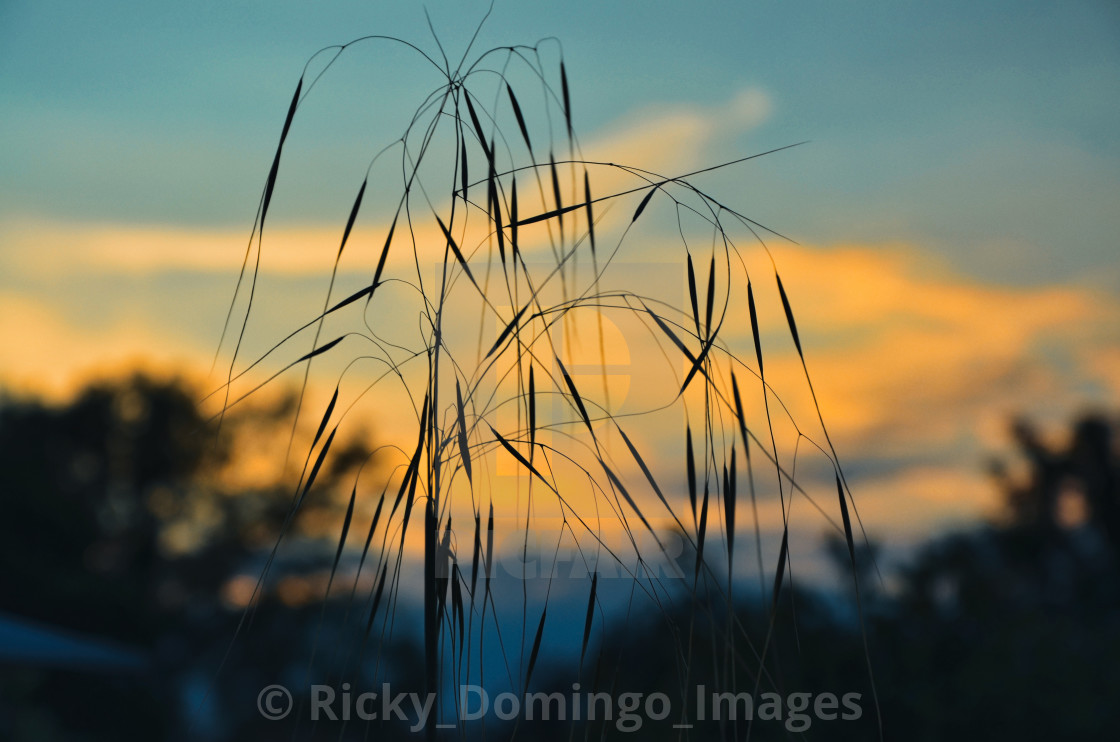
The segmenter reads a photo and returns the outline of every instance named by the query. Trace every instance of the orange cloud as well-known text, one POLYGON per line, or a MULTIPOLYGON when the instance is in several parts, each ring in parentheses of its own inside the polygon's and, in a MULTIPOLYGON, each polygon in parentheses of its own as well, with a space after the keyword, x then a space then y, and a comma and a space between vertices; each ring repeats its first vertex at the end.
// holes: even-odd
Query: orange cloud
MULTIPOLYGON (((1113 298, 1076 286, 1009 287, 988 285, 953 274, 913 248, 876 248, 849 246, 824 250, 790 247, 775 250, 777 263, 792 305, 813 379, 830 431, 851 451, 877 450, 882 454, 922 445, 944 445, 973 433, 987 416, 1005 417, 1056 403, 1071 409, 1085 403, 1116 404, 1120 365, 1108 364, 1118 345, 1104 340, 1120 318, 1120 305, 1113 298), (1079 398, 1077 389, 1089 385, 1111 391, 1101 398, 1079 398)), ((768 333, 767 379, 782 391, 801 419, 813 419, 800 364, 793 350, 772 278, 756 278, 759 305, 768 333)))
POLYGON ((89 377, 110 377, 126 370, 142 368, 161 375, 192 374, 197 372, 203 352, 198 348, 169 344, 163 328, 157 327, 138 317, 107 327, 91 329, 79 328, 72 317, 68 317, 37 299, 22 294, 0 293, 0 357, 0 385, 21 391, 28 390, 54 398, 65 398, 89 377))

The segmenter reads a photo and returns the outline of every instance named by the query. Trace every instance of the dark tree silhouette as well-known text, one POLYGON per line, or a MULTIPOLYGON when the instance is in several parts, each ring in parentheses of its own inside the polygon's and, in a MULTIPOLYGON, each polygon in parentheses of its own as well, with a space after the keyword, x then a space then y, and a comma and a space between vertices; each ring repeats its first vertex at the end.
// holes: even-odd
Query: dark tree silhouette
MULTIPOLYGON (((274 588, 301 569, 322 569, 335 544, 327 544, 304 565, 281 564, 260 598, 252 629, 231 645, 241 612, 222 598, 231 577, 256 573, 291 506, 290 489, 264 481, 254 489, 230 491, 220 476, 238 442, 256 445, 289 410, 290 398, 228 414, 219 437, 217 425, 198 408, 196 392, 183 382, 137 374, 88 386, 70 403, 55 405, 32 399, 0 399, 0 561, 5 589, 0 591, 0 613, 34 621, 49 628, 117 642, 144 655, 148 669, 140 674, 111 673, 97 667, 43 666, 32 662, 0 667, 0 740, 127 740, 260 738, 279 731, 256 712, 255 693, 263 686, 307 668, 314 635, 341 636, 347 628, 333 610, 320 625, 320 596, 311 591, 304 605, 285 605, 274 588), (196 535, 186 547, 169 548, 167 536, 172 528, 185 528, 196 535), (200 693, 212 686, 213 702, 200 708, 200 693)), ((338 463, 320 474, 323 488, 335 488, 367 458, 360 440, 340 441, 338 463)), ((336 500, 319 496, 304 517, 341 517, 336 500)), ((409 646, 400 645, 401 664, 408 664, 409 646)))
MULTIPOLYGON (((1024 473, 1013 478, 1010 462, 992 467, 1007 509, 1006 517, 921 544, 914 557, 880 585, 866 554, 857 554, 867 628, 887 739, 917 740, 992 740, 1112 739, 1120 721, 1114 700, 1120 693, 1120 573, 1117 557, 1117 474, 1120 457, 1114 447, 1114 424, 1100 414, 1075 420, 1065 443, 1047 444, 1031 425, 1020 421, 1013 426, 1024 473)), ((785 590, 779 602, 768 652, 770 674, 757 690, 857 692, 869 693, 858 625, 853 619, 854 595, 841 600, 802 590, 785 590)), ((681 634, 671 624, 637 622, 615 630, 604 644, 621 657, 618 673, 605 681, 622 690, 676 689, 681 634)), ((690 627, 692 646, 705 647, 723 633, 721 607, 702 595, 681 594, 673 614, 675 627, 690 627)), ((805 738, 817 740, 863 740, 875 737, 867 715, 853 722, 813 723, 805 738)), ((764 644, 771 614, 768 605, 739 602, 735 613, 758 647, 764 644)), ((709 654, 697 652, 689 683, 728 688, 728 679, 703 661, 709 654)), ((755 723, 751 740, 796 738, 779 723, 755 723)), ((697 738, 743 738, 744 728, 707 722, 697 738)), ((830 548, 846 585, 851 580, 847 546, 837 539, 830 548)), ((643 737, 677 739, 671 727, 649 725, 643 737)), ((754 677, 741 673, 734 690, 755 690, 754 677)), ((617 737, 609 723, 595 728, 617 737)))
POLYGON ((1047 445, 1034 427, 1026 421, 1018 421, 1013 427, 1014 436, 1030 471, 1024 481, 1014 481, 1003 461, 992 462, 993 472, 1006 496, 1013 523, 1020 527, 1036 530, 1047 537, 1055 537, 1073 525, 1086 525, 1116 553, 1120 554, 1120 460, 1116 453, 1112 425, 1103 415, 1086 415, 1077 421, 1067 444, 1047 445))

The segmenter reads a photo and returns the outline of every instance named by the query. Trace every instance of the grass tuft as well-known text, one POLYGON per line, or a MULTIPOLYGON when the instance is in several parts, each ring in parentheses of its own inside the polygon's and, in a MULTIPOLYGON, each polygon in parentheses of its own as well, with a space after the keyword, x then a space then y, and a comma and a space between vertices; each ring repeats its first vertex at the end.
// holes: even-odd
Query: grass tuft
MULTIPOLYGON (((327 590, 344 563, 349 531, 379 493, 350 597, 364 589, 370 608, 364 629, 379 666, 394 640, 397 613, 419 610, 422 639, 424 687, 437 698, 437 718, 449 718, 456 702, 443 694, 451 684, 500 677, 522 691, 563 668, 560 661, 545 674, 545 625, 562 548, 569 547, 592 570, 576 674, 593 655, 597 684, 605 651, 594 648, 594 618, 642 604, 668 620, 676 584, 649 577, 654 558, 694 562, 689 596, 699 606, 686 625, 676 625, 670 655, 688 679, 699 625, 711 633, 712 657, 729 692, 740 676, 776 685, 767 651, 791 554, 790 513, 794 496, 806 499, 844 539, 856 570, 849 492, 833 446, 816 446, 837 478, 840 526, 782 462, 808 435, 766 379, 760 315, 749 272, 751 244, 770 257, 761 235, 781 235, 695 187, 689 178, 752 159, 753 155, 675 175, 581 157, 566 66, 545 64, 540 45, 495 48, 453 65, 441 47, 433 55, 397 38, 367 37, 336 47, 314 81, 300 76, 265 183, 253 232, 258 248, 248 288, 239 279, 226 324, 241 300, 247 306, 224 385, 225 410, 290 370, 303 369, 306 390, 312 366, 335 369, 331 396, 307 454, 311 472, 296 487, 293 509, 321 489, 336 433, 370 410, 408 428, 403 438, 384 445, 397 462, 350 485, 327 590), (281 177, 281 155, 296 113, 312 103, 313 83, 356 44, 401 44, 439 71, 441 83, 420 99, 402 136, 370 159, 346 218, 322 309, 293 323, 296 328, 246 364, 238 358, 258 296, 264 221, 281 177), (562 525, 541 578, 545 597, 520 582, 521 621, 510 637, 509 606, 518 601, 500 581, 504 545, 495 531, 524 527, 519 553, 529 554, 529 533, 548 517, 562 525), (769 624, 762 643, 731 609, 744 580, 734 549, 753 537, 761 603, 770 580, 769 624), (703 306, 689 240, 691 234, 707 234, 712 246, 703 306), (764 500, 779 500, 781 544, 776 554, 766 549, 760 507, 764 500), (369 246, 359 223, 363 215, 389 222, 368 284, 369 246), (610 384, 615 350, 628 343, 631 391, 620 394, 610 384), (682 244, 665 248, 655 220, 640 216, 663 210, 676 216, 682 244), (600 589, 598 559, 627 575, 629 590, 600 589), (662 484, 679 481, 680 451, 665 455, 683 417, 686 492, 662 484), (740 509, 737 436, 742 442, 751 510, 740 509), (453 523, 472 523, 469 582, 464 572, 467 556, 453 523), (760 404, 746 405, 738 377, 759 379, 760 404), (506 647, 525 647, 539 609, 527 663, 510 659, 506 647), (774 489, 756 484, 754 466, 773 466, 774 489), (526 110, 526 88, 538 88, 544 110, 526 110), (617 205, 641 192, 641 199, 628 221, 617 205), (668 284, 649 279, 667 260, 674 274, 668 284), (669 554, 667 529, 687 547, 683 556, 669 554), (418 580, 423 606, 410 605, 408 588, 418 580), (393 167, 376 171, 387 152, 400 155, 393 167), (335 281, 352 293, 332 304, 335 281), (751 336, 746 339, 741 304, 744 291, 751 336), (382 513, 391 486, 397 489, 387 516, 382 513), (309 353, 293 349, 314 334, 309 353), (716 621, 716 604, 726 607, 726 619, 716 621), (320 346, 319 333, 339 334, 320 346)), ((789 297, 775 271, 781 304, 826 439, 789 297)))

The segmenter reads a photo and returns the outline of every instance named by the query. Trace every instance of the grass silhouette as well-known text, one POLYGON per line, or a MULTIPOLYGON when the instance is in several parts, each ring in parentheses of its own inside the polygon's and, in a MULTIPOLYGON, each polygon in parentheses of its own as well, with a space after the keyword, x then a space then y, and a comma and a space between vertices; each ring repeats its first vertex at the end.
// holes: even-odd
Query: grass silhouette
MULTIPOLYGON (((527 692, 549 638, 552 577, 543 577, 543 598, 521 581, 521 623, 514 637, 500 621, 495 570, 511 534, 518 534, 522 565, 529 564, 530 532, 553 523, 550 574, 569 545, 589 576, 576 671, 578 678, 610 679, 596 645, 604 618, 604 564, 624 574, 625 589, 656 609, 675 599, 657 570, 687 561, 671 586, 708 597, 708 611, 726 611, 710 650, 727 688, 779 688, 768 654, 779 595, 791 577, 789 516, 796 497, 813 504, 844 538, 856 578, 854 503, 816 401, 790 299, 770 258, 782 309, 825 437, 821 445, 802 432, 767 380, 762 333, 745 252, 781 235, 695 186, 697 176, 779 150, 668 175, 625 164, 584 158, 573 121, 573 91, 558 41, 498 48, 471 56, 474 40, 454 64, 437 41, 435 55, 396 37, 368 36, 316 53, 297 82, 265 184, 218 353, 229 355, 221 414, 287 372, 302 373, 305 393, 315 368, 333 360, 341 370, 304 462, 287 523, 314 493, 337 433, 366 397, 407 400, 413 433, 378 450, 378 459, 395 459, 379 491, 360 475, 350 492, 329 582, 335 583, 346 544, 364 542, 347 604, 364 618, 354 666, 377 659, 408 617, 409 564, 422 561, 421 600, 425 690, 437 699, 436 719, 460 718, 448 686, 493 679, 527 692), (246 362, 274 203, 289 135, 320 81, 347 52, 360 45, 396 45, 437 71, 443 82, 422 96, 403 135, 372 157, 348 211, 321 309, 246 362), (771 609, 769 631, 752 637, 732 610, 736 573, 736 532, 754 529, 753 561, 771 609), (797 452, 789 458, 778 444, 777 415, 834 470, 837 502, 827 505, 796 480, 797 452), (767 569, 757 511, 763 488, 779 496, 783 535, 774 568, 767 569), (340 290, 349 257, 364 250, 373 275, 349 294, 340 290), (377 245, 356 237, 362 214, 371 211, 385 222, 377 245), (667 226, 680 237, 673 250, 649 247, 667 226), (615 370, 628 360, 631 370, 620 387, 615 370), (678 453, 671 463, 662 454, 669 439, 678 453)), ((688 686, 692 653, 703 651, 691 624, 676 627, 681 689, 688 686)), ((302 393, 295 420, 307 412, 302 393)), ((428 723, 429 740, 441 733, 428 723)))

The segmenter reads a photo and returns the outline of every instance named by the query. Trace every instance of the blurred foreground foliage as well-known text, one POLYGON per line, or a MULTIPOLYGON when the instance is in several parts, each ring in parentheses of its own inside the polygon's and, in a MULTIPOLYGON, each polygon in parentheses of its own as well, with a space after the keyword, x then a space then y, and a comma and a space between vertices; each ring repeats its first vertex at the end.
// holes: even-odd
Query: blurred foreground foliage
MULTIPOLYGON (((336 530, 345 506, 328 497, 310 498, 289 528, 289 536, 306 546, 296 561, 279 565, 260 596, 253 623, 253 642, 231 642, 257 579, 292 505, 292 476, 276 467, 247 480, 237 461, 256 451, 275 464, 292 429, 284 424, 295 401, 291 394, 235 408, 219 423, 202 412, 197 391, 185 382, 137 375, 91 384, 65 405, 52 405, 36 399, 6 398, 0 405, 0 553, 5 589, 0 592, 0 612, 55 629, 117 642, 145 652, 149 668, 140 676, 86 668, 0 665, 0 740, 125 740, 254 738, 267 722, 254 713, 256 690, 306 663, 311 639, 307 629, 319 616, 311 585, 325 549, 305 537, 329 522, 336 530), (205 712, 196 713, 210 690, 205 712)), ((354 438, 319 476, 324 493, 337 489, 367 458, 361 440, 354 438)))
MULTIPOLYGON (((1063 442, 1049 443, 1028 422, 1013 425, 1018 460, 992 462, 991 471, 1004 498, 1005 512, 992 522, 937 537, 919 546, 913 558, 880 581, 872 562, 873 543, 857 556, 863 619, 886 740, 992 740, 1114 739, 1120 716, 1114 699, 1120 696, 1120 534, 1116 513, 1120 502, 1120 464, 1113 422, 1097 414, 1077 419, 1063 442)), ((827 595, 802 589, 784 589, 775 612, 760 606, 770 598, 736 604, 735 617, 757 641, 741 654, 760 652, 770 626, 773 632, 766 654, 771 675, 756 685, 755 666, 737 666, 734 677, 710 662, 714 652, 702 650, 727 636, 723 597, 687 595, 667 617, 646 617, 644 626, 617 627, 606 642, 620 670, 609 680, 615 687, 650 692, 680 687, 683 669, 690 674, 683 700, 694 704, 693 685, 754 694, 776 689, 783 693, 861 693, 859 720, 811 721, 805 737, 822 740, 872 740, 880 737, 845 543, 837 535, 827 545, 847 594, 827 595), (695 648, 690 667, 682 668, 681 635, 695 648)), ((746 739, 748 725, 710 722, 696 725, 697 739, 746 739)), ((749 733, 752 740, 798 738, 779 721, 755 722, 749 733)), ((671 720, 642 729, 642 739, 678 739, 671 720)), ((615 731, 609 722, 595 728, 613 738, 615 731)))
MULTIPOLYGON (((352 635, 355 621, 322 611, 314 587, 284 591, 281 583, 329 565, 335 544, 321 539, 305 563, 277 566, 252 618, 250 642, 237 632, 246 596, 229 593, 238 578, 251 589, 292 503, 291 480, 278 471, 249 485, 230 471, 245 449, 274 439, 293 402, 288 396, 230 415, 220 436, 186 384, 139 375, 92 385, 64 406, 31 399, 5 399, 0 406, 0 553, 6 589, 0 592, 0 611, 138 647, 151 659, 145 675, 112 675, 53 667, 0 666, 0 738, 15 740, 263 739, 299 731, 259 718, 255 693, 269 682, 303 680, 316 639, 332 651, 321 652, 315 670, 338 677, 354 656, 337 638, 352 635)), ((1021 458, 1016 467, 995 463, 991 469, 1008 507, 1004 518, 922 544, 908 564, 880 581, 869 561, 859 563, 864 622, 886 739, 1104 739, 1120 720, 1111 699, 1120 694, 1120 516, 1120 464, 1112 422, 1098 415, 1077 420, 1066 443, 1048 443, 1025 422, 1014 427, 1021 458)), ((726 604, 700 590, 679 597, 664 615, 607 627, 597 688, 648 693, 703 684, 713 690, 862 693, 860 721, 815 722, 804 734, 808 739, 875 739, 877 726, 854 595, 820 595, 786 586, 772 614, 765 598, 734 604, 734 618, 757 643, 774 626, 766 657, 771 676, 757 687, 750 662, 728 673, 713 642, 725 634, 726 604), (678 652, 683 634, 698 650, 685 667, 678 652)), ((421 688, 419 650, 400 640, 387 657, 400 687, 421 688)), ((322 490, 345 489, 366 457, 363 441, 354 439, 337 469, 321 474, 322 490)), ((746 724, 697 724, 693 739, 746 738, 746 724)), ((307 518, 320 524, 339 520, 339 502, 323 496, 310 503, 307 518)), ((538 673, 537 689, 571 692, 570 677, 554 666, 538 673)), ((569 739, 570 728, 529 724, 517 728, 521 738, 569 739)), ((363 739, 364 726, 318 726, 313 738, 363 739)), ((674 718, 642 728, 640 739, 679 739, 674 718)), ((794 738, 779 722, 755 722, 750 739, 794 738)), ((613 725, 598 723, 576 731, 592 738, 630 738, 613 725)), ((487 738, 502 739, 512 729, 488 726, 487 738)), ((846 546, 832 545, 838 561, 848 560, 846 546)), ((379 728, 378 739, 405 732, 379 728)))

